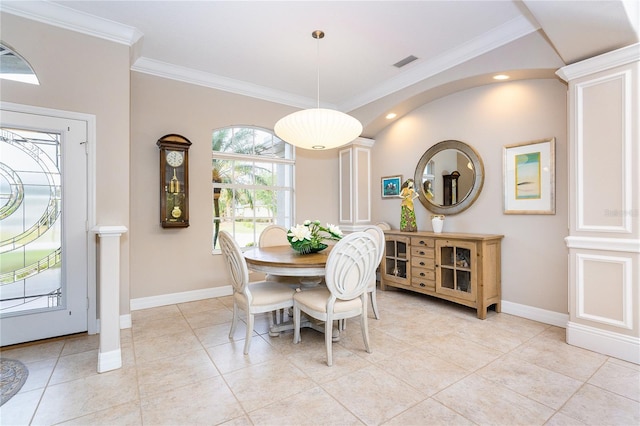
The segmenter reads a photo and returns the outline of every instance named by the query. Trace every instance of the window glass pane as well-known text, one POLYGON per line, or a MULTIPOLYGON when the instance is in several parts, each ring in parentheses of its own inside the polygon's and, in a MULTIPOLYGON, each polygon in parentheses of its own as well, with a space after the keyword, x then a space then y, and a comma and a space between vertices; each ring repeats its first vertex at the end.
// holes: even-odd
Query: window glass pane
POLYGON ((212 138, 212 157, 213 221, 214 225, 213 246, 214 252, 219 252, 218 237, 220 230, 227 229, 243 248, 256 245, 262 230, 268 225, 275 224, 287 227, 292 225, 294 164, 292 147, 275 136, 270 131, 249 127, 232 127, 214 131, 212 138))

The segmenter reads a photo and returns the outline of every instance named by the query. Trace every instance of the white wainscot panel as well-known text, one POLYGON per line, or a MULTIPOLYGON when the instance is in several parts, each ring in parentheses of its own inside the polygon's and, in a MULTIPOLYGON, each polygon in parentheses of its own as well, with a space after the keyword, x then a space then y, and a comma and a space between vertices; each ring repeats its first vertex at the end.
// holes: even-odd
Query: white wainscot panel
POLYGON ((597 322, 624 329, 632 329, 633 309, 632 299, 633 295, 632 282, 632 259, 628 257, 576 253, 576 296, 577 308, 576 317, 585 320, 597 322))

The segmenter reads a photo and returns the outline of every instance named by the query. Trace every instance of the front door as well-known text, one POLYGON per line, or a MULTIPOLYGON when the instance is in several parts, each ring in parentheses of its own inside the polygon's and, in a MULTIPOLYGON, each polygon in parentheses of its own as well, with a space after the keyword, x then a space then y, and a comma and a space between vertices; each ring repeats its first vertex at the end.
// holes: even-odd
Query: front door
POLYGON ((87 240, 87 121, 3 110, 0 117, 0 345, 3 346, 73 333, 87 331, 88 253, 87 240))

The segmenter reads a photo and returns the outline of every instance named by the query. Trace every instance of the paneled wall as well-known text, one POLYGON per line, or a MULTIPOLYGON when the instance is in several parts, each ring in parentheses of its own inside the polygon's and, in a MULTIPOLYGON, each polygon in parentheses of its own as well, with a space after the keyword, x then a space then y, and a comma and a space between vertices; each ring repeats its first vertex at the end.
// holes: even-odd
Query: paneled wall
POLYGON ((638 166, 640 157, 638 117, 640 113, 639 89, 640 45, 635 45, 563 68, 558 74, 569 82, 569 236, 565 239, 569 250, 569 319, 566 342, 640 364, 639 283, 640 231, 638 197, 640 190, 638 166))

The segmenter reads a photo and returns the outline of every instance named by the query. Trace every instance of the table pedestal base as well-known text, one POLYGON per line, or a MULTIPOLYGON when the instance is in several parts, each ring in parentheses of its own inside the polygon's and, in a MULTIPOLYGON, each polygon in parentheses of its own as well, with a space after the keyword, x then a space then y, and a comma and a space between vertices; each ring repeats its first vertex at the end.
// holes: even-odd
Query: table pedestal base
MULTIPOLYGON (((293 319, 279 324, 270 325, 269 336, 274 337, 278 337, 282 331, 294 330, 294 324, 293 319)), ((311 328, 319 332, 324 333, 325 329, 325 326, 323 322, 313 320, 306 317, 302 317, 300 326, 303 328, 311 328)), ((332 342, 338 342, 340 339, 340 332, 337 327, 333 327, 332 338, 332 342)))

